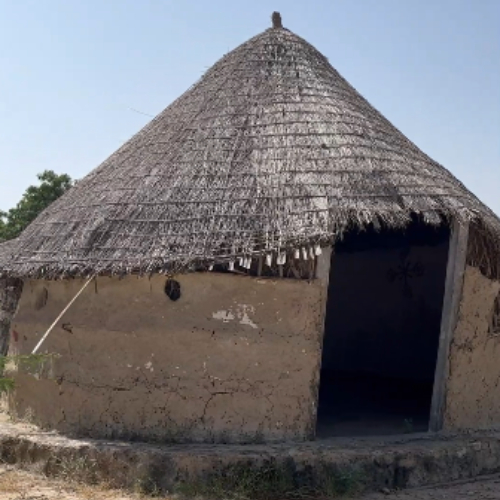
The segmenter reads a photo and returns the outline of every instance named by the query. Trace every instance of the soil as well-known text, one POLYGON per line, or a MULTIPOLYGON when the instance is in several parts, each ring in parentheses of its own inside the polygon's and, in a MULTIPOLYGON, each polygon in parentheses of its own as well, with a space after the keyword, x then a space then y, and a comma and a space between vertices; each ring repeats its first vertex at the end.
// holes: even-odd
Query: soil
MULTIPOLYGON (((9 467, 0 466, 0 500, 146 500, 144 496, 127 494, 119 491, 106 489, 105 487, 95 487, 49 479, 43 476, 9 467)), ((389 492, 373 494, 356 499, 359 500, 459 500, 500 500, 500 475, 469 482, 416 490, 411 490, 393 493, 389 492)))
POLYGON ((409 490, 393 493, 389 492, 373 494, 366 496, 358 500, 381 500, 385 499, 394 500, 490 500, 500 500, 500 476, 481 478, 471 481, 452 484, 436 487, 431 487, 413 490, 409 490))

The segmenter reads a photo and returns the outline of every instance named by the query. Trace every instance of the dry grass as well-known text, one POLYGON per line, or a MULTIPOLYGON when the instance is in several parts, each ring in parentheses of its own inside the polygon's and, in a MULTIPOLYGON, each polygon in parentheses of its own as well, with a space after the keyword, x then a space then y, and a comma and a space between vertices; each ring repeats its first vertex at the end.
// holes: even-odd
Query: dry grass
POLYGON ((107 488, 104 486, 91 486, 79 483, 49 479, 45 476, 26 471, 4 466, 0 466, 0 500, 93 500, 97 499, 102 500, 142 500, 147 498, 139 494, 132 495, 124 492, 107 488))

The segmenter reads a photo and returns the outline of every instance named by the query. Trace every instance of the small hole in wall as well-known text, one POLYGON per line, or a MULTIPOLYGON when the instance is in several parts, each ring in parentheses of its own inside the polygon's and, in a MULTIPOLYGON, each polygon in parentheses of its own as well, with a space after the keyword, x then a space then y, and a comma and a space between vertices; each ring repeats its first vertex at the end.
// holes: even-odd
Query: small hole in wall
POLYGON ((175 280, 169 278, 166 282, 164 290, 165 294, 173 301, 177 301, 181 296, 181 287, 179 282, 175 280))
POLYGON ((43 308, 47 304, 48 298, 48 291, 44 286, 37 294, 36 299, 35 297, 34 308, 35 310, 39 310, 43 308))
POLYGON ((492 335, 500 335, 500 293, 496 298, 494 302, 490 324, 489 333, 492 335))

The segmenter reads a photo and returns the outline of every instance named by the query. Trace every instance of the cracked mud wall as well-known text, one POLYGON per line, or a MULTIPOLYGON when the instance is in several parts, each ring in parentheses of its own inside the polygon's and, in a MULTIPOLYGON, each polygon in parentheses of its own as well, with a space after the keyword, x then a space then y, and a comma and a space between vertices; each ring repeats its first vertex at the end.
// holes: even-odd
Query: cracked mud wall
POLYGON ((494 336, 488 331, 495 299, 500 290, 500 282, 489 280, 478 269, 467 266, 464 277, 462 296, 457 324, 450 349, 450 368, 447 388, 446 407, 444 418, 444 426, 446 430, 453 430, 473 428, 487 428, 500 425, 500 400, 499 396, 500 384, 500 336, 494 336))
MULTIPOLYGON (((316 396, 325 292, 320 280, 310 283, 294 280, 269 280, 214 273, 197 273, 178 277, 182 295, 178 301, 171 301, 164 293, 165 277, 141 278, 100 278, 88 287, 51 333, 40 352, 61 354, 53 363, 49 378, 17 373, 15 390, 10 401, 12 411, 21 417, 27 415, 36 424, 74 435, 182 442, 252 442, 310 438, 314 433, 316 396)), ((29 353, 46 330, 83 284, 81 280, 52 282, 34 281, 25 283, 18 313, 11 329, 11 352, 29 353)))

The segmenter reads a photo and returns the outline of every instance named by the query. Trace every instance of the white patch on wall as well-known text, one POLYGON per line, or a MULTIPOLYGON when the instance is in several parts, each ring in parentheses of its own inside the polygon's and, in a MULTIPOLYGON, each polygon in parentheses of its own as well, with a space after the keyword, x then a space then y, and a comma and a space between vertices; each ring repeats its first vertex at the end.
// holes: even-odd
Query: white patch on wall
POLYGON ((234 315, 229 311, 221 310, 220 311, 214 312, 212 315, 213 319, 220 320, 226 323, 230 322, 230 321, 235 319, 234 315))
POLYGON ((239 306, 238 304, 239 312, 241 312, 241 317, 239 314, 238 316, 240 324, 247 325, 253 328, 254 329, 258 329, 258 327, 250 318, 249 314, 250 314, 254 315, 255 311, 254 307, 250 305, 240 304, 239 306))
POLYGON ((258 329, 258 325, 250 318, 255 314, 255 308, 251 305, 241 304, 237 304, 235 308, 231 308, 228 310, 221 310, 217 311, 212 314, 212 318, 216 320, 222 321, 225 323, 229 323, 230 321, 237 320, 241 325, 249 326, 254 329, 258 329))

